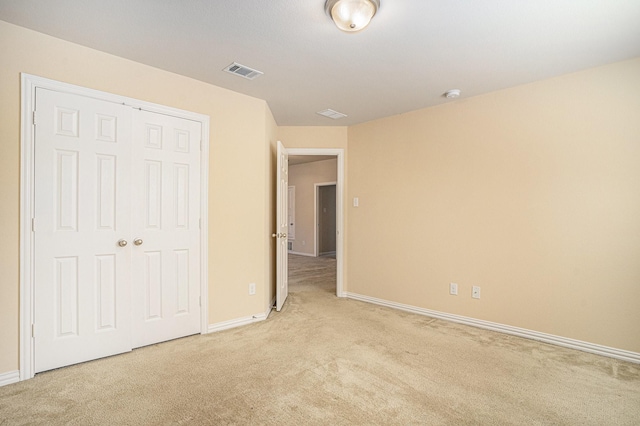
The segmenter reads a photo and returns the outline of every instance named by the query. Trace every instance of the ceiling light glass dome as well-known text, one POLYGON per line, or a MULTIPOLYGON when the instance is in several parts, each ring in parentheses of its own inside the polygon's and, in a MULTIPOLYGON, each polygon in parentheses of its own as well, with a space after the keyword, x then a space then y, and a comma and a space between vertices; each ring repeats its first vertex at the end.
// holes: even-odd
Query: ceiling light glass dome
POLYGON ((376 13, 380 5, 380 0, 327 0, 325 4, 325 11, 333 20, 338 28, 347 32, 354 32, 362 30, 368 25, 372 18, 376 13))

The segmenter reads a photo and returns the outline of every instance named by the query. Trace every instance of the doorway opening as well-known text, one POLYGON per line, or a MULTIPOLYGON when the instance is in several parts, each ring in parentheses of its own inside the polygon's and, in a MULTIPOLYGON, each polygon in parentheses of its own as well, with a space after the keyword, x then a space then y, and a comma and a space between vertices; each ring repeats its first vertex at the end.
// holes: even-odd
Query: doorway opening
POLYGON ((339 297, 345 297, 343 289, 344 282, 343 269, 344 260, 343 233, 344 213, 343 209, 344 179, 344 151, 340 149, 287 148, 289 156, 289 186, 295 186, 295 233, 293 238, 289 240, 289 256, 302 256, 312 258, 335 258, 335 294, 339 297), (296 180, 296 169, 311 169, 304 173, 303 181, 296 180), (303 195, 306 189, 307 195, 303 195))

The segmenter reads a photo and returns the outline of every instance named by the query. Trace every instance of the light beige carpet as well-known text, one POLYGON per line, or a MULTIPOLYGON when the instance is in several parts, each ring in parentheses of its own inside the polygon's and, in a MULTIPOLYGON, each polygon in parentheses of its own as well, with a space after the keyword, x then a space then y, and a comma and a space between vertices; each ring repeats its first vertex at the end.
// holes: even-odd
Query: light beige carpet
POLYGON ((167 424, 308 425, 412 425, 640 425, 640 365, 629 363, 355 301, 335 298, 335 259, 293 256, 289 299, 281 313, 273 313, 265 322, 203 336, 194 336, 136 350, 131 353, 39 374, 34 379, 0 388, 0 426, 22 424, 131 425, 167 424))

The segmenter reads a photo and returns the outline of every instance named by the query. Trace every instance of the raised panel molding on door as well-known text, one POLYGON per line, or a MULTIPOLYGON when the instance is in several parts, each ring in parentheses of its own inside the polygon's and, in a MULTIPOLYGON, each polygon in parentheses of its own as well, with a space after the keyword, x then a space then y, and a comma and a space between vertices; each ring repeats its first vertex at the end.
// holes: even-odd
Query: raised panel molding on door
POLYGON ((288 240, 291 241, 295 240, 295 186, 289 186, 288 189, 287 205, 288 227, 288 240))
POLYGON ((124 352, 140 346, 207 331, 207 212, 208 150, 209 117, 174 109, 23 74, 21 154, 20 376, 22 380, 30 378, 37 372, 124 352))

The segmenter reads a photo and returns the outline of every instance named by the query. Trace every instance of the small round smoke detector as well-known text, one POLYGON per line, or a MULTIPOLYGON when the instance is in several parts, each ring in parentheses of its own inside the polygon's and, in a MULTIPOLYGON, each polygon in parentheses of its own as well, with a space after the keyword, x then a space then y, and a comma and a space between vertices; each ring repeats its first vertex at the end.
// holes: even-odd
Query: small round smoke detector
POLYGON ((460 96, 461 92, 459 89, 451 89, 453 90, 448 90, 444 95, 446 98, 451 99, 457 98, 460 96))

